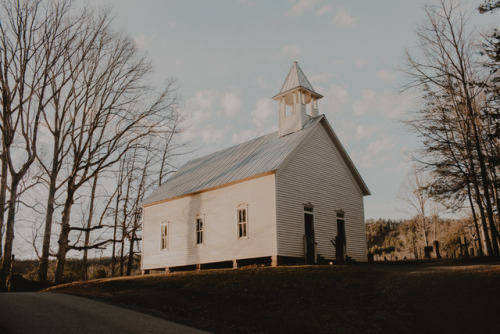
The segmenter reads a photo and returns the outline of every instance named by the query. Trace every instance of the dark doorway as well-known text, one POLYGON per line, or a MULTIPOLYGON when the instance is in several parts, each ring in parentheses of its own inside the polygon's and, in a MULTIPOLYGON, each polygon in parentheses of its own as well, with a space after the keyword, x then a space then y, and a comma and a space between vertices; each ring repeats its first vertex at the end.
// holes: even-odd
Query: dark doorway
POLYGON ((345 224, 344 213, 342 212, 337 212, 337 235, 335 244, 336 252, 336 260, 340 262, 341 262, 345 261, 346 257, 346 237, 345 224))
POLYGON ((305 233, 304 237, 305 241, 305 252, 306 250, 305 259, 307 264, 315 264, 315 250, 314 227, 314 220, 313 211, 312 207, 304 207, 304 223, 305 233))

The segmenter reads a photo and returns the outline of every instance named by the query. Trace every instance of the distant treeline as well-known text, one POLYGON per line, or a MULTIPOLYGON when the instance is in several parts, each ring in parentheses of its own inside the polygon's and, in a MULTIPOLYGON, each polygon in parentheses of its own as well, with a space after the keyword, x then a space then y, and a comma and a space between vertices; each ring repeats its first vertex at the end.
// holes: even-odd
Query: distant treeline
MULTIPOLYGON (((112 262, 113 264, 112 257, 104 257, 100 258, 92 258, 88 259, 87 267, 89 279, 93 279, 113 277, 112 262)), ((26 260, 14 261, 13 268, 13 274, 15 280, 16 276, 19 283, 20 278, 31 282, 38 281, 38 276, 39 260, 34 259, 30 260, 26 260)), ((81 271, 84 263, 82 259, 75 258, 68 259, 64 274, 65 279, 64 283, 81 280, 81 271)), ((48 277, 51 281, 54 278, 56 269, 57 261, 55 260, 50 260, 48 268, 48 277)), ((132 275, 136 275, 140 273, 140 257, 135 256, 132 266, 132 275)), ((115 268, 114 272, 119 273, 119 263, 115 268)), ((19 287, 17 290, 20 291, 19 287)))
POLYGON ((369 218, 366 222, 366 230, 368 253, 376 261, 416 260, 426 258, 425 248, 429 246, 427 256, 433 258, 453 258, 473 256, 478 256, 478 239, 476 234, 473 221, 469 219, 442 219, 436 218, 429 225, 426 232, 428 241, 427 242, 421 227, 416 219, 404 219, 400 220, 382 219, 375 220, 369 218))

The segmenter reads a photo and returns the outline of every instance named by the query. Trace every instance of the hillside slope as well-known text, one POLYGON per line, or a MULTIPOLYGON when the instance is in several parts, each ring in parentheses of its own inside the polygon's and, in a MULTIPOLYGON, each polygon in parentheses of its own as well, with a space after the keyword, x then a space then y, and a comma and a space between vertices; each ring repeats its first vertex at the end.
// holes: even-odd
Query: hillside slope
POLYGON ((333 332, 338 333, 357 332, 370 333, 393 332, 419 333, 424 332, 500 332, 500 322, 495 320, 500 312, 500 264, 439 265, 434 264, 400 265, 304 266, 295 267, 223 269, 126 278, 104 279, 58 286, 48 290, 99 299, 192 326, 217 332, 302 332, 333 332))

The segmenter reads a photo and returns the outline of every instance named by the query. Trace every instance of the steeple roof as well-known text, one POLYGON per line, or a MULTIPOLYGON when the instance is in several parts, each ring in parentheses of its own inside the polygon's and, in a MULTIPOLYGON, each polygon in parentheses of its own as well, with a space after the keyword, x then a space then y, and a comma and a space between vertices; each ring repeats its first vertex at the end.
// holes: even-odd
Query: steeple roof
POLYGON ((285 81, 282 86, 280 91, 278 95, 279 95, 296 88, 301 87, 313 93, 317 94, 296 61, 292 65, 292 66, 289 72, 285 81))

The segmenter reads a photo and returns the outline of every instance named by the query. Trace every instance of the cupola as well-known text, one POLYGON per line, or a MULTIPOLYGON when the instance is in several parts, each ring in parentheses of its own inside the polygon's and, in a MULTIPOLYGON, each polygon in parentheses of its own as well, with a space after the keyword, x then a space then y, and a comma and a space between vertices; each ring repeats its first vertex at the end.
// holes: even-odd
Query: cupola
POLYGON ((278 102, 279 106, 279 136, 283 136, 301 130, 310 118, 318 116, 318 106, 317 101, 323 97, 323 96, 314 91, 312 86, 299 66, 297 62, 294 62, 285 81, 282 86, 280 92, 272 98, 278 102))

